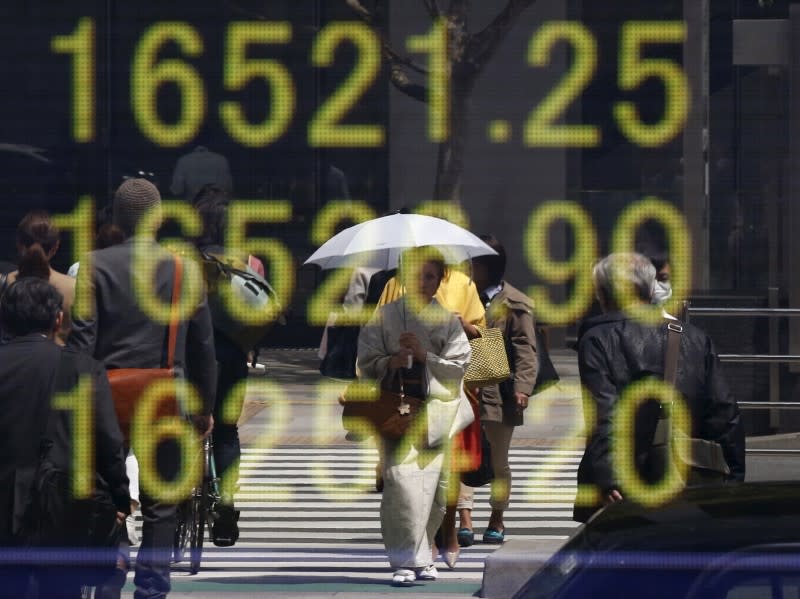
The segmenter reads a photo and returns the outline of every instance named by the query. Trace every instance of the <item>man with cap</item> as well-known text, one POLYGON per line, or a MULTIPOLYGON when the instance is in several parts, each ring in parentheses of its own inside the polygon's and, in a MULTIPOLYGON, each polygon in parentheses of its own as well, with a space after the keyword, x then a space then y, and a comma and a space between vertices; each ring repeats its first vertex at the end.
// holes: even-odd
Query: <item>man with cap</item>
MULTIPOLYGON (((80 313, 77 301, 73 313, 73 326, 68 345, 82 349, 104 363, 106 368, 160 368, 165 366, 168 324, 153 317, 153 304, 170 305, 176 265, 174 256, 156 242, 155 234, 160 224, 161 197, 157 188, 146 179, 131 178, 121 184, 113 198, 113 222, 125 232, 126 239, 123 243, 93 252, 86 264, 92 267, 79 270, 76 292, 78 298, 83 289, 89 288, 91 303, 89 313, 80 313)), ((142 477, 140 502, 143 518, 143 532, 136 564, 134 597, 138 599, 166 597, 170 589, 169 566, 176 522, 176 505, 159 498, 158 486, 152 479, 167 481, 174 479, 180 468, 179 446, 173 439, 158 442, 156 453, 156 471, 142 477)), ((191 415, 196 427, 205 434, 213 427, 212 413, 216 380, 216 370, 212 323, 205 292, 201 290, 199 303, 193 313, 179 323, 174 356, 174 368, 193 384, 202 400, 201 413, 191 415)), ((193 269, 184 264, 180 297, 188 297, 193 269)), ((99 596, 120 596, 103 589, 99 596)), ((141 453, 134 441, 133 452, 141 453)))

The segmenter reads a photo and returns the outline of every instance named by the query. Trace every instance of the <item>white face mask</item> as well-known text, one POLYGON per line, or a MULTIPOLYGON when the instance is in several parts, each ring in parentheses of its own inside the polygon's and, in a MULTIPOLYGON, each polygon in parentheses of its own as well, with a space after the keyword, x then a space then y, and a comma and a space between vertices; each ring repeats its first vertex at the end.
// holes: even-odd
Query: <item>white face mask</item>
POLYGON ((653 304, 660 305, 664 304, 672 295, 672 289, 669 281, 656 281, 655 284, 652 300, 651 300, 653 304))

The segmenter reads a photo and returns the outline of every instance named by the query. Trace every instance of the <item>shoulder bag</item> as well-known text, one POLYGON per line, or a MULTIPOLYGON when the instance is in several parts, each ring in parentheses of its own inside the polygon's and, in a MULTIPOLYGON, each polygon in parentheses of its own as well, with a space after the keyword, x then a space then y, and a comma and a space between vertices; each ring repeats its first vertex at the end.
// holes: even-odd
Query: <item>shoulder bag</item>
MULTIPOLYGON (((662 404, 652 443, 652 450, 663 453, 674 468, 678 469, 687 486, 702 486, 722 484, 730 471, 719 443, 703 439, 688 437, 685 433, 672 431, 671 404, 662 404)), ((668 322, 667 327, 667 347, 665 355, 664 380, 671 387, 675 387, 679 354, 680 338, 683 328, 678 322, 668 322)))
POLYGON ((163 395, 158 402, 157 417, 168 415, 179 415, 177 399, 174 390, 174 356, 177 337, 178 319, 178 307, 182 278, 183 264, 179 257, 175 255, 175 269, 168 334, 167 359, 166 367, 145 369, 141 368, 127 368, 111 369, 107 371, 112 396, 121 430, 126 441, 130 442, 130 428, 139 403, 148 387, 153 384, 160 383, 172 386, 172 391, 163 395))
POLYGON ((470 362, 464 376, 464 381, 467 386, 474 387, 486 386, 504 381, 509 378, 511 374, 501 329, 493 328, 486 328, 478 326, 480 336, 469 340, 472 352, 470 362))

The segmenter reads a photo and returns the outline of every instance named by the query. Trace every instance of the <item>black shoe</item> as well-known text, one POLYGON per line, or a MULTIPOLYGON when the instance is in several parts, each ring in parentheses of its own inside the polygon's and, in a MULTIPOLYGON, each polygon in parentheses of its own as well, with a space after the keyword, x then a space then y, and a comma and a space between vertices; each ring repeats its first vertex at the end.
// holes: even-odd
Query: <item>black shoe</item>
POLYGON ((212 526, 211 533, 212 541, 215 546, 222 547, 234 546, 239 537, 238 519, 240 515, 240 511, 234 509, 232 505, 221 504, 216 507, 216 518, 212 526))

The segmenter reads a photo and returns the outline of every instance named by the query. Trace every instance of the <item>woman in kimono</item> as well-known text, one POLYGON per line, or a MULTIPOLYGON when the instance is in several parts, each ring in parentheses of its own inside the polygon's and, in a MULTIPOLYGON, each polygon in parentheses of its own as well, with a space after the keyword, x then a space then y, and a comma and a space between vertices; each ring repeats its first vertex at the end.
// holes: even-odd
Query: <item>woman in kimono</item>
POLYGON ((404 391, 407 395, 425 398, 427 407, 427 423, 415 423, 407 435, 398 441, 384 439, 382 453, 384 468, 384 487, 380 512, 382 534, 390 564, 395 570, 391 582, 396 585, 410 585, 416 580, 435 580, 438 574, 433 564, 432 542, 445 512, 447 484, 446 449, 449 439, 466 425, 456 414, 459 403, 464 403, 462 380, 470 355, 470 346, 459 319, 433 299, 445 272, 444 258, 435 249, 426 247, 409 250, 403 254, 399 275, 406 288, 404 296, 379 308, 359 335, 358 364, 361 377, 378 381, 387 389, 399 372, 405 378, 404 391), (446 430, 443 441, 433 441, 433 429, 446 430), (432 410, 435 401, 437 406, 449 406, 444 410, 432 410))

